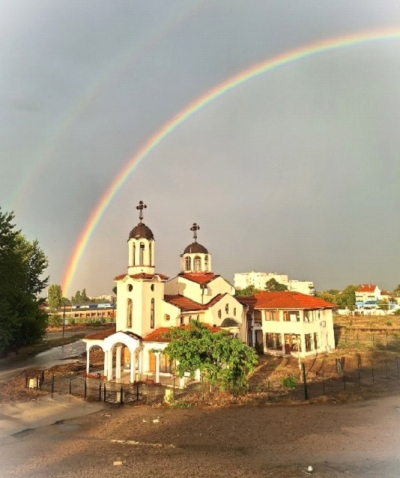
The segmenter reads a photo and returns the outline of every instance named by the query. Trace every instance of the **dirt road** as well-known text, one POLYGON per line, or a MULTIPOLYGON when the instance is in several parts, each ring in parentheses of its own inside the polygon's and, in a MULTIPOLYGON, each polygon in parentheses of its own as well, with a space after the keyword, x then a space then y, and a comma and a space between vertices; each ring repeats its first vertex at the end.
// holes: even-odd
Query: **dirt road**
POLYGON ((390 478, 400 476, 400 398, 390 397, 378 400, 341 405, 322 405, 243 407, 219 409, 173 409, 137 407, 110 408, 89 416, 19 434, 0 447, 0 476, 15 477, 110 477, 265 477, 303 477, 390 478), (307 474, 308 465, 313 465, 313 474, 307 474))

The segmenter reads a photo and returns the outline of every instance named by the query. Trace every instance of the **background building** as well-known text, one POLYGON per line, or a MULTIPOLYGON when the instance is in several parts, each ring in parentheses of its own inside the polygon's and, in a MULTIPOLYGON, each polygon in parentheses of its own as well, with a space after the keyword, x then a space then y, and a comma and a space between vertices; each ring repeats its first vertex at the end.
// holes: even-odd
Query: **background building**
POLYGON ((239 290, 252 286, 259 290, 265 290, 266 283, 270 280, 274 279, 281 284, 286 285, 289 291, 298 292, 309 295, 315 295, 315 290, 313 282, 309 281, 291 280, 289 279, 288 275, 274 272, 262 272, 250 271, 252 272, 235 273, 234 278, 234 287, 239 290))

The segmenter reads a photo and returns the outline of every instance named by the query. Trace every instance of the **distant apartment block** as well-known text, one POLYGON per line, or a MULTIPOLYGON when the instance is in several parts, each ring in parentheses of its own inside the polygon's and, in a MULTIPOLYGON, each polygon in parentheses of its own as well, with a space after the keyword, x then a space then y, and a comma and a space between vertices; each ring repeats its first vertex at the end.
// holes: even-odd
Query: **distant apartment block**
POLYGON ((290 280, 288 275, 274 272, 262 272, 250 271, 252 272, 236 273, 234 275, 234 287, 239 290, 244 289, 251 285, 260 290, 265 290, 266 283, 270 280, 274 279, 281 284, 286 285, 289 291, 298 292, 309 295, 315 295, 315 290, 313 282, 311 281, 290 280))

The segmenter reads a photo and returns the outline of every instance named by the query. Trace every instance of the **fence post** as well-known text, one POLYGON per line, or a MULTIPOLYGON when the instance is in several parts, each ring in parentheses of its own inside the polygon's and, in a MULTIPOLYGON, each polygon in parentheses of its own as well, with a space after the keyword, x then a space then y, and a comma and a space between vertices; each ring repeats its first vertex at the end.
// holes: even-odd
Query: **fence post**
POLYGON ((51 393, 51 398, 53 398, 54 392, 54 384, 55 380, 54 375, 53 373, 52 378, 51 393))
POLYGON ((120 403, 122 406, 124 402, 123 401, 123 388, 121 384, 120 393, 120 403))
POLYGON ((147 381, 146 382, 146 402, 148 405, 149 401, 149 387, 147 381))
POLYGON ((361 375, 360 366, 360 362, 358 362, 358 377, 359 389, 361 386, 361 375))
POLYGON ((389 377, 388 376, 388 371, 387 360, 385 360, 385 365, 386 377, 387 381, 389 377))
POLYGON ((101 383, 99 383, 99 397, 98 398, 100 402, 102 398, 101 395, 101 383))
POLYGON ((267 380, 267 400, 270 401, 270 382, 271 381, 267 380))
POLYGON ((374 383, 374 375, 373 362, 371 362, 371 369, 372 379, 372 383, 374 383))
POLYGON ((69 394, 72 395, 72 381, 70 378, 69 383, 69 394))
POLYGON ((388 347, 388 335, 387 331, 385 331, 386 337, 386 347, 388 347))
POLYGON ((84 397, 86 400, 87 396, 87 381, 85 377, 84 384, 84 397))
POLYGON ((324 372, 322 372, 322 385, 323 395, 327 394, 326 393, 325 385, 324 372))
POLYGON ((346 378, 344 370, 343 373, 343 377, 342 375, 343 379, 343 382, 344 390, 346 390, 346 378))
POLYGON ((25 372, 25 387, 28 388, 28 374, 29 373, 25 372))
POLYGON ((45 378, 45 374, 44 370, 42 370, 41 375, 41 383, 44 383, 45 378))
POLYGON ((307 400, 308 400, 308 391, 307 387, 306 374, 305 365, 303 362, 301 365, 303 378, 304 394, 304 399, 307 400))
POLYGON ((137 382, 136 385, 136 400, 139 401, 139 382, 137 382))
POLYGON ((104 383, 103 395, 103 399, 105 403, 107 399, 106 396, 107 389, 106 388, 106 384, 104 383))
POLYGON ((399 364, 398 359, 399 358, 396 358, 397 370, 397 377, 400 378, 399 364))

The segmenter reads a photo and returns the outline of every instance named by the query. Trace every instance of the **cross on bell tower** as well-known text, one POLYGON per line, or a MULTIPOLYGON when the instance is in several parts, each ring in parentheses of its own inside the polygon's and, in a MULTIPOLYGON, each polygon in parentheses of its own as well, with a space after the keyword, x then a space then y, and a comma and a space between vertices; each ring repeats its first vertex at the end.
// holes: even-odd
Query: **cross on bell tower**
POLYGON ((138 207, 137 205, 136 209, 139 210, 139 217, 140 223, 142 223, 143 217, 143 209, 147 208, 147 206, 142 202, 144 201, 140 201, 138 207))
POLYGON ((198 225, 196 224, 198 223, 193 223, 193 226, 189 229, 194 232, 193 233, 194 242, 197 242, 197 231, 200 230, 200 226, 198 225))

